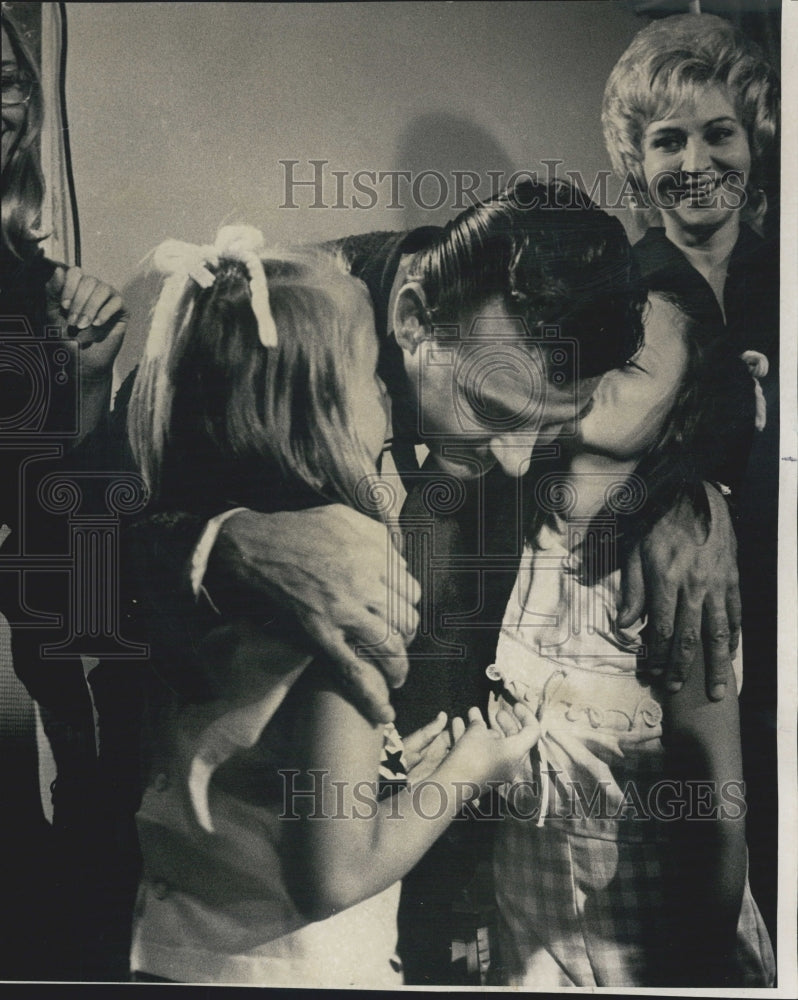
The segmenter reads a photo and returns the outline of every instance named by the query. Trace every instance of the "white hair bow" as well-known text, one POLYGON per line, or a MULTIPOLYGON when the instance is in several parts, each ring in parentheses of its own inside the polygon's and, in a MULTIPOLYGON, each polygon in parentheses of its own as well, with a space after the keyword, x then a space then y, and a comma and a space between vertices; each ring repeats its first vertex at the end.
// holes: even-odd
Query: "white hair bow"
MULTIPOLYGON (((252 307, 257 323, 260 342, 265 347, 275 347, 277 343, 277 330, 271 311, 265 274, 260 256, 264 243, 262 234, 252 226, 226 226, 219 229, 214 245, 197 245, 175 240, 167 240, 154 251, 153 260, 155 267, 167 277, 153 320, 150 335, 153 353, 160 353, 170 319, 190 279, 203 288, 211 288, 216 278, 207 265, 217 267, 221 258, 237 259, 245 266, 249 279, 252 307)), ((150 342, 146 350, 150 354, 150 342)))
POLYGON ((248 274, 252 309, 257 322, 259 340, 264 347, 275 347, 279 339, 270 306, 266 279, 260 254, 263 248, 263 235, 252 226, 227 226, 220 229, 213 245, 200 246, 173 240, 166 241, 155 250, 152 258, 155 267, 167 276, 154 310, 143 356, 132 392, 128 415, 128 430, 131 447, 148 486, 157 494, 161 462, 171 410, 172 390, 169 359, 180 355, 191 327, 195 296, 187 294, 193 281, 203 289, 214 285, 215 277, 209 267, 217 267, 221 258, 231 258, 242 262, 248 274))

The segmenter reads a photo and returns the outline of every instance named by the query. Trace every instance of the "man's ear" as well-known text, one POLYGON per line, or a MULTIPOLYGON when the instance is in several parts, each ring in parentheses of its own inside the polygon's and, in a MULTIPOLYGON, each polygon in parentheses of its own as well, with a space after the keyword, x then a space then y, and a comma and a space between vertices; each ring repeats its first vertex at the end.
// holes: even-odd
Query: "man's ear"
POLYGON ((408 282, 400 289, 395 302, 393 314, 393 330, 397 341, 402 349, 413 355, 421 342, 431 336, 432 332, 424 289, 418 282, 408 282))

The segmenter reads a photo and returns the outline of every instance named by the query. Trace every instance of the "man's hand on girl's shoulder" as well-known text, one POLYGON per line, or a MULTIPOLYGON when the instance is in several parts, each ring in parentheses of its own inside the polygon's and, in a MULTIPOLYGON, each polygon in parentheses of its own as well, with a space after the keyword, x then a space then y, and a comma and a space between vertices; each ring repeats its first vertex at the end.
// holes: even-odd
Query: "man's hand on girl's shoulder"
POLYGON ((706 488, 709 511, 708 524, 687 501, 676 505, 657 522, 647 537, 634 549, 622 571, 622 601, 618 621, 620 628, 628 627, 647 611, 648 622, 645 634, 648 655, 642 669, 660 678, 666 689, 673 692, 681 688, 692 666, 700 645, 704 646, 707 695, 712 700, 722 700, 732 674, 732 660, 739 643, 741 623, 741 606, 736 555, 736 539, 726 503, 716 489, 706 488))
POLYGON ((249 605, 260 596, 274 612, 286 614, 305 632, 312 644, 331 661, 342 685, 355 704, 374 722, 391 722, 394 716, 388 689, 403 684, 408 668, 406 646, 414 636, 418 623, 417 605, 421 595, 419 584, 410 574, 385 525, 338 503, 302 511, 266 513, 240 511, 224 522, 209 559, 205 587, 224 611, 216 593, 245 593, 249 605))

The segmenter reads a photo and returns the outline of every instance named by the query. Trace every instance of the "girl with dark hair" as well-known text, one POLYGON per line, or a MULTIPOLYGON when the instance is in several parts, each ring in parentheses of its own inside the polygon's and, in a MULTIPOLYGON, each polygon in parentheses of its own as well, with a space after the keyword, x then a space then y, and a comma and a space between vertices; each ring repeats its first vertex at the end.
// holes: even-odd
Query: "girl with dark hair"
MULTIPOLYGON (((508 738, 487 728, 477 708, 454 728, 455 745, 428 779, 438 805, 423 803, 424 781, 406 787, 407 762, 396 730, 367 721, 318 654, 287 620, 265 622, 256 613, 226 613, 193 645, 174 641, 180 626, 168 615, 145 619, 154 669, 145 729, 150 767, 138 821, 144 868, 134 919, 132 966, 134 974, 182 981, 294 986, 400 986, 401 970, 394 957, 399 881, 456 816, 464 801, 491 780, 505 777, 537 738, 536 722, 521 712, 522 731, 508 738), (213 689, 197 700, 178 695, 161 679, 171 657, 189 657, 213 689)), ((374 485, 375 465, 383 449, 388 411, 384 386, 377 374, 378 349, 368 291, 335 259, 318 253, 265 253, 258 233, 246 227, 226 227, 212 248, 170 243, 156 251, 156 263, 170 274, 158 304, 127 412, 131 446, 157 504, 197 510, 298 510, 334 503, 356 506, 360 493, 374 485)), ((407 741, 417 748, 441 736, 446 716, 407 741)), ((213 595, 226 608, 225 593, 213 595)))
POLYGON ((546 988, 569 986, 772 986, 775 967, 768 936, 747 884, 742 770, 736 694, 711 702, 705 693, 703 669, 695 669, 681 691, 666 696, 636 675, 644 621, 620 629, 616 609, 619 558, 669 507, 684 502, 704 514, 703 484, 736 448, 755 418, 754 382, 744 363, 729 350, 722 329, 699 326, 665 295, 651 295, 645 321, 646 343, 628 364, 602 378, 589 413, 583 417, 567 466, 538 479, 526 548, 489 674, 499 684, 490 708, 500 725, 517 702, 534 712, 541 726, 540 740, 505 792, 508 814, 498 826, 494 855, 503 973, 506 983, 546 988))

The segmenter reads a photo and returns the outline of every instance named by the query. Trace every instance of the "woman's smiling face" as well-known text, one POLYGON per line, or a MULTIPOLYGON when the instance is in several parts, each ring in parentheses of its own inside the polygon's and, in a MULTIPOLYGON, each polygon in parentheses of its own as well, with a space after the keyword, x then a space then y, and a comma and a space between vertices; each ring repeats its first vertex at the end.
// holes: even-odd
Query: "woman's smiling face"
POLYGON ((747 131, 739 119, 728 90, 723 86, 699 86, 692 97, 665 118, 649 122, 642 137, 643 171, 647 186, 666 219, 685 229, 719 229, 733 219, 745 200, 744 189, 751 166, 751 154, 747 131))

